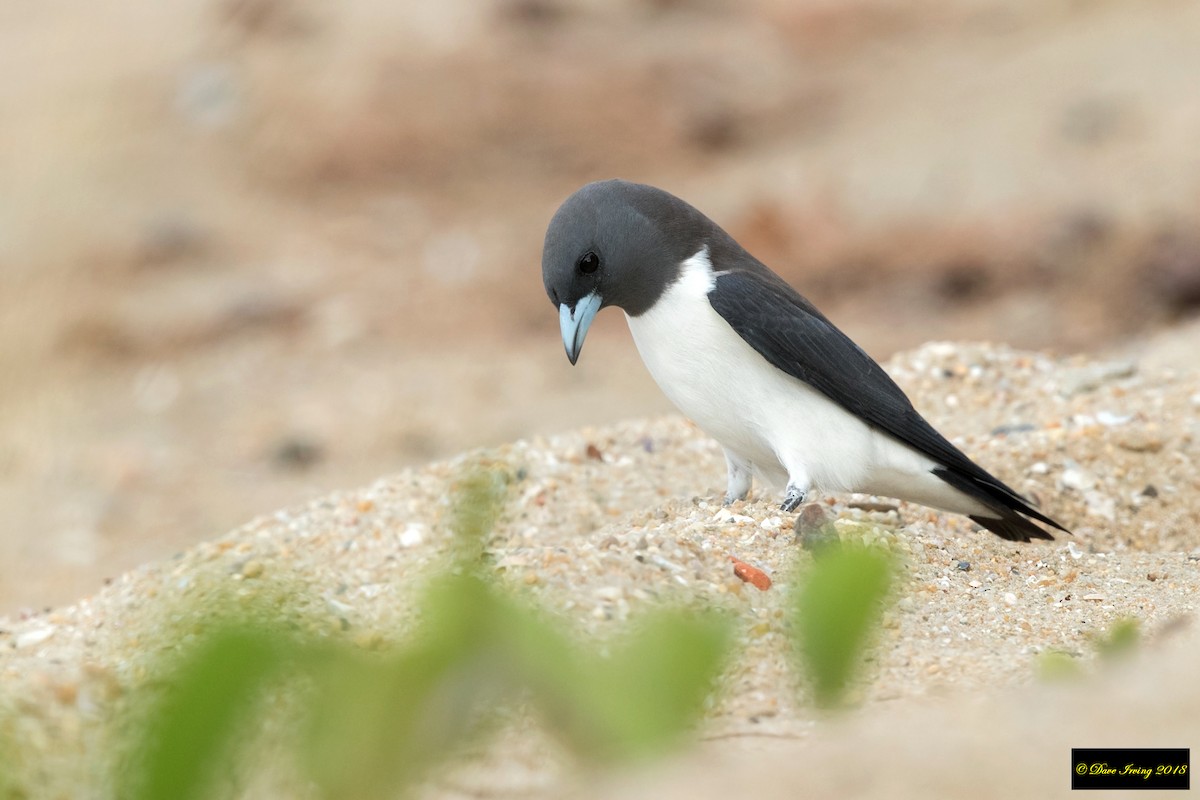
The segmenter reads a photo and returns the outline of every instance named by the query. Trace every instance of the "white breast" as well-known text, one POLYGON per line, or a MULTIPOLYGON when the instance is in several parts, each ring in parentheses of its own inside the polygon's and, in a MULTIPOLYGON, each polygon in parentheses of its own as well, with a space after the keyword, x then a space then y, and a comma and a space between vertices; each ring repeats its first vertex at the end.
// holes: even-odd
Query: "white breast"
POLYGON ((753 464, 758 474, 779 487, 789 480, 832 491, 868 491, 884 482, 880 492, 946 508, 955 497, 942 495, 946 485, 929 474, 933 462, 875 430, 809 386, 769 364, 718 315, 706 297, 716 283, 706 249, 684 262, 681 276, 647 312, 627 320, 640 355, 656 382, 678 409, 722 445, 753 464))

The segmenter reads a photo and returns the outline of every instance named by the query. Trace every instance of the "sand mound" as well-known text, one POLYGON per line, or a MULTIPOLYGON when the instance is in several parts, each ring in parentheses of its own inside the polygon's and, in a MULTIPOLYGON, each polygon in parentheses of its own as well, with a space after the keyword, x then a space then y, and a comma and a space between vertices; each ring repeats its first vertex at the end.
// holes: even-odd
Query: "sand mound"
MULTIPOLYGON (((1015 545, 974 529, 968 520, 886 500, 847 496, 825 498, 843 535, 885 538, 905 559, 902 597, 888 613, 855 709, 842 722, 825 720, 813 710, 787 661, 783 611, 789 588, 787 565, 802 555, 776 498, 759 492, 728 510, 719 505, 725 470, 718 446, 681 418, 640 421, 522 442, 409 471, 260 519, 167 562, 141 567, 74 606, 23 620, 0 620, 0 711, 19 759, 15 781, 30 797, 79 796, 109 773, 115 713, 148 677, 153 658, 183 647, 205 628, 209 598, 271 598, 282 616, 369 648, 402 635, 413 613, 410 590, 447 555, 448 488, 465 463, 484 459, 510 476, 510 502, 489 543, 498 575, 585 630, 603 634, 661 597, 701 597, 734 609, 740 619, 738 653, 725 679, 726 693, 707 716, 697 749, 651 771, 583 785, 536 733, 513 731, 452 779, 429 788, 433 794, 635 796, 1044 796, 1067 791, 1069 746, 1188 746, 1200 693, 1191 675, 1200 647, 1186 626, 1200 595, 1199 377, 1080 359, 1061 360, 989 346, 932 344, 893 359, 888 368, 928 418, 989 470, 1032 497, 1077 534, 1051 543, 1015 545), (1131 661, 1116 667, 1092 665, 1095 638, 1123 616, 1137 618, 1148 641, 1131 661), (1052 650, 1073 654, 1096 676, 1064 687, 1035 682, 1038 655, 1052 650), (759 592, 732 575, 731 554, 776 576, 772 589, 759 592)), ((251 796, 296 796, 285 775, 251 796)))

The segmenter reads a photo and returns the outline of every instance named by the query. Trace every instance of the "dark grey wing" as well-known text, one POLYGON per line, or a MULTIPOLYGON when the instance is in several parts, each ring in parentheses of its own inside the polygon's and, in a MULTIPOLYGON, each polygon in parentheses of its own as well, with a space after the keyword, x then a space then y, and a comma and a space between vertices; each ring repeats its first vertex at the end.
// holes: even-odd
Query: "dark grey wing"
POLYGON ((739 335, 774 366, 808 384, 872 426, 943 464, 967 459, 919 415, 903 391, 878 364, 807 301, 778 278, 750 272, 739 271, 719 274, 708 299, 713 307, 739 335))
POLYGON ((708 294, 711 305, 728 324, 773 366, 806 383, 876 429, 922 453, 941 466, 934 474, 948 473, 955 479, 947 481, 959 488, 971 486, 969 493, 992 505, 1015 510, 1057 527, 1062 527, 1030 507, 1021 496, 973 462, 927 423, 888 374, 868 355, 784 281, 768 271, 763 272, 739 270, 717 274, 714 289, 708 294))

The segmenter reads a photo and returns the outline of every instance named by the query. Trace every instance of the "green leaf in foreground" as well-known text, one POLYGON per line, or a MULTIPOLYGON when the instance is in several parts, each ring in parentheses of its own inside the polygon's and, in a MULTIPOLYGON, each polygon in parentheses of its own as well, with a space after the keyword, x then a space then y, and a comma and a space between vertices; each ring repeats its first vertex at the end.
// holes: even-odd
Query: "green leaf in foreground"
POLYGON ((531 607, 469 573, 435 581, 425 596, 426 621, 410 646, 388 658, 333 659, 320 679, 304 763, 327 798, 385 797, 404 790, 486 731, 489 716, 497 704, 527 698, 543 712, 552 732, 559 734, 583 757, 602 761, 655 754, 675 743, 700 714, 723 661, 729 629, 724 619, 712 614, 663 611, 651 615, 611 657, 579 642, 531 607))
POLYGON ((261 625, 228 620, 169 678, 143 727, 136 732, 137 764, 125 771, 116 796, 133 800, 196 800, 206 796, 221 765, 231 761, 233 746, 266 688, 308 686, 299 757, 301 769, 325 797, 350 800, 399 796, 478 736, 488 733, 500 703, 514 707, 524 701, 543 711, 549 727, 586 758, 605 760, 652 755, 675 743, 697 719, 719 673, 730 636, 728 620, 708 610, 652 612, 609 653, 579 640, 565 624, 551 620, 536 606, 496 586, 483 564, 483 547, 499 509, 505 485, 493 474, 475 471, 460 483, 453 510, 460 542, 454 569, 431 581, 418 601, 421 621, 409 640, 392 652, 367 654, 336 642, 301 642, 261 625))
POLYGON ((813 682, 815 700, 820 707, 832 707, 840 703, 872 632, 878 626, 891 583, 893 567, 891 557, 882 550, 866 547, 841 549, 814 562, 799 593, 794 610, 795 645, 798 657, 813 682))
POLYGON ((7 716, 0 716, 0 798, 18 798, 23 796, 23 791, 12 776, 16 770, 12 767, 15 763, 14 750, 11 740, 11 730, 7 716))
POLYGON ((728 653, 731 633, 727 620, 711 612, 689 614, 682 610, 661 610, 648 615, 608 658, 590 658, 575 690, 575 701, 596 740, 590 754, 601 759, 630 759, 656 755, 673 746, 698 719, 728 653))
POLYGON ((485 542, 501 512, 506 492, 504 474, 499 470, 476 467, 465 472, 455 487, 452 506, 457 557, 460 567, 473 568, 479 563, 485 542))
POLYGON ((134 756, 142 764, 123 771, 123 784, 116 796, 133 800, 190 800, 207 796, 220 764, 227 763, 232 738, 253 708, 264 684, 279 672, 288 659, 287 642, 281 635, 230 627, 218 633, 186 661, 172 677, 139 733, 134 756))
POLYGON ((1069 653, 1058 650, 1049 650, 1038 655, 1035 664, 1036 671, 1039 678, 1047 682, 1062 682, 1076 679, 1082 676, 1083 672, 1078 659, 1069 653))
POLYGON ((318 672, 318 690, 309 713, 308 736, 305 741, 304 766, 327 798, 391 797, 407 789, 447 757, 459 751, 477 731, 477 712, 483 698, 484 682, 463 668, 459 653, 431 647, 415 647, 384 661, 370 656, 341 652, 318 672))
POLYGON ((503 602, 476 573, 443 576, 430 584, 419 604, 426 618, 407 645, 390 654, 365 654, 337 647, 315 668, 316 688, 311 705, 302 763, 327 798, 389 797, 407 789, 478 733, 480 711, 506 685, 502 676, 488 670, 479 655, 488 649, 489 621, 494 603, 503 602))
POLYGON ((1106 633, 1096 638, 1094 644, 1097 653, 1101 658, 1110 659, 1120 658, 1131 654, 1137 647, 1140 637, 1140 632, 1137 620, 1126 616, 1114 622, 1106 633))
POLYGON ((533 698, 545 716, 581 756, 602 762, 653 757, 675 746, 701 715, 728 653, 732 630, 724 616, 710 612, 691 612, 685 609, 663 609, 650 613, 613 645, 611 655, 603 656, 550 630, 524 638, 522 645, 533 698), (534 665, 530 657, 542 651, 547 657, 543 664, 561 664, 552 669, 534 665))

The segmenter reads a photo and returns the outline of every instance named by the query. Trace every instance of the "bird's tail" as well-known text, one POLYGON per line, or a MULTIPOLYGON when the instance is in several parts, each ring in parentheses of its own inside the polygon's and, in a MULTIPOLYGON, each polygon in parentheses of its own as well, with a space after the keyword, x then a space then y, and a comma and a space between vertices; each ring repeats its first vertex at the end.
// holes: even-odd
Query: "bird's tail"
POLYGON ((935 476, 982 504, 994 514, 976 514, 969 517, 978 524, 1006 540, 1025 542, 1035 539, 1053 540, 1055 536, 1034 522, 1039 522, 1070 535, 1069 530, 1033 507, 1028 500, 998 480, 989 475, 977 476, 952 468, 939 467, 931 471, 935 476))

